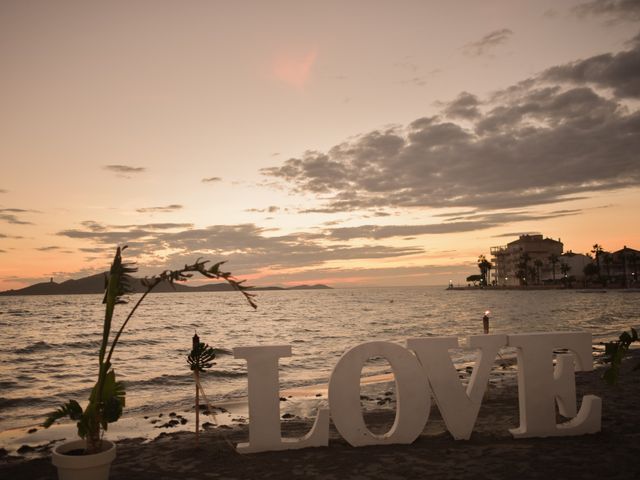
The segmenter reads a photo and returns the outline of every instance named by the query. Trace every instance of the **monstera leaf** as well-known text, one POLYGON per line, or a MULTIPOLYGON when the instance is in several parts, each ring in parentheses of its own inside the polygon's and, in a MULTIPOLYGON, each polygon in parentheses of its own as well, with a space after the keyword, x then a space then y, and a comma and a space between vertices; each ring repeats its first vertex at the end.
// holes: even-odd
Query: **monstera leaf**
POLYGON ((191 352, 187 357, 187 361, 192 371, 202 372, 206 369, 210 368, 214 365, 213 361, 216 357, 214 349, 205 343, 199 342, 195 344, 191 352))

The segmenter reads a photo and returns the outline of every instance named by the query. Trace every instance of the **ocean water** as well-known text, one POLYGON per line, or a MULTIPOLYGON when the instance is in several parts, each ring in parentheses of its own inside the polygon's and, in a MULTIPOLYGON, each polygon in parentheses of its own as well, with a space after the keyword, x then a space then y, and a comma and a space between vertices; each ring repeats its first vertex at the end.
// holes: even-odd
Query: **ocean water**
MULTIPOLYGON (((348 348, 369 340, 385 340, 402 343, 409 337, 452 335, 462 337, 482 333, 482 316, 485 310, 491 310, 491 333, 520 333, 546 331, 590 331, 595 342, 616 337, 621 331, 640 324, 640 292, 609 291, 605 293, 573 291, 447 291, 439 287, 415 287, 258 292, 256 312, 236 292, 151 294, 145 301, 125 331, 113 357, 117 377, 127 385, 126 415, 190 406, 193 400, 193 381, 186 360, 195 330, 203 341, 218 349, 217 364, 203 376, 203 385, 211 401, 245 396, 247 376, 244 361, 233 359, 230 350, 236 346, 292 344, 292 356, 280 359, 280 380, 283 388, 326 382, 335 363, 348 348)), ((85 404, 96 376, 103 315, 100 295, 0 297, 0 431, 41 423, 45 414, 71 398, 85 404)), ((373 359, 367 369, 368 374, 389 371, 386 361, 373 359)), ((120 305, 115 325, 119 326, 137 296, 132 296, 129 305, 120 305)), ((453 357, 460 362, 472 358, 468 352, 456 351, 453 357)))

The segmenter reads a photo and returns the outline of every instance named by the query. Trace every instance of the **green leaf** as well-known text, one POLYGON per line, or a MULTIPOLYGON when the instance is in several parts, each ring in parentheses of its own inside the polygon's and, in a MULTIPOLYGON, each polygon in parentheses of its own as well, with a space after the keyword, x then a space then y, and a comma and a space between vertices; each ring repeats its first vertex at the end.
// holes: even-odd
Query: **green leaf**
POLYGON ((119 397, 113 396, 106 401, 104 405, 103 420, 104 420, 103 427, 106 431, 107 427, 105 424, 115 422, 119 419, 122 414, 124 405, 124 400, 119 397))
POLYGON ((187 361, 192 371, 202 372, 206 369, 210 368, 214 365, 213 361, 216 357, 215 350, 207 344, 201 342, 195 347, 187 357, 187 361))
POLYGON ((48 428, 56 421, 60 419, 68 416, 72 420, 78 420, 82 417, 83 413, 82 407, 75 400, 71 400, 60 407, 55 411, 49 414, 45 420, 42 425, 44 428, 48 428))

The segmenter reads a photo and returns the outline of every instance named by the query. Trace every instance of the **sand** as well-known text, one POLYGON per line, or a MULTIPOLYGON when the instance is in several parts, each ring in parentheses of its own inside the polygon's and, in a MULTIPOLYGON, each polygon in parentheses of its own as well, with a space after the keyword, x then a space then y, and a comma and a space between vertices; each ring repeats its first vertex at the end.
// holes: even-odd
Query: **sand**
MULTIPOLYGON (((640 360, 640 349, 635 349, 624 363, 619 384, 611 387, 600 378, 602 371, 578 373, 576 381, 579 400, 585 394, 595 394, 603 398, 602 431, 596 434, 572 437, 535 439, 513 439, 507 430, 518 425, 517 389, 512 381, 492 382, 482 406, 471 439, 467 441, 455 441, 447 431, 434 404, 424 433, 413 444, 354 448, 347 444, 332 427, 329 447, 294 451, 273 452, 245 455, 237 454, 231 445, 248 440, 248 426, 240 422, 231 427, 209 429, 201 434, 200 447, 195 447, 195 435, 189 432, 165 433, 150 442, 140 439, 118 440, 118 455, 112 466, 111 479, 143 480, 220 478, 229 479, 282 479, 286 478, 325 479, 405 479, 409 478, 540 479, 640 478, 640 371, 630 371, 640 360)), ((5 454, 0 459, 0 479, 56 479, 56 472, 48 457, 28 460, 5 454)), ((366 412, 366 421, 372 430, 386 431, 393 421, 393 411, 388 408, 366 412)), ((285 436, 299 436, 307 432, 312 423, 308 419, 284 420, 282 429, 285 436)))

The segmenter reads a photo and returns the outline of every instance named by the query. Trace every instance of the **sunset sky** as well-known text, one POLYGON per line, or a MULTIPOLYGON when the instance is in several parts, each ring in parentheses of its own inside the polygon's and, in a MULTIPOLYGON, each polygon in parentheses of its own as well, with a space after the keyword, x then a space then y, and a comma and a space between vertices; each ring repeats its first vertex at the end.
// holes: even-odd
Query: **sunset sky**
POLYGON ((252 1, 0 1, 0 291, 42 281, 76 278, 106 270, 116 245, 127 244, 143 275, 203 258, 229 261, 228 270, 258 286, 325 283, 335 287, 378 285, 420 285, 458 283, 476 272, 476 257, 532 231, 563 241, 566 251, 587 252, 596 241, 609 250, 640 246, 640 2, 627 0, 579 1, 252 1))

